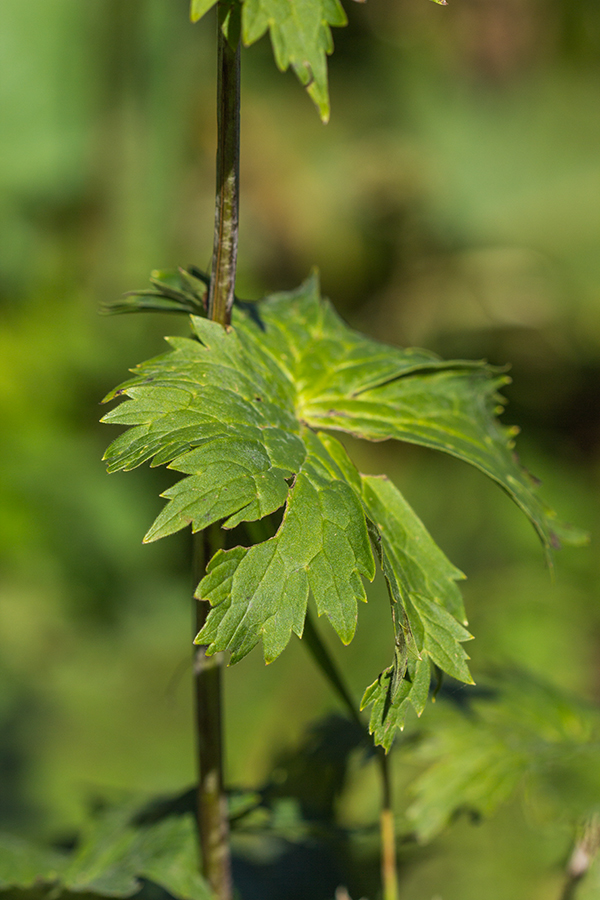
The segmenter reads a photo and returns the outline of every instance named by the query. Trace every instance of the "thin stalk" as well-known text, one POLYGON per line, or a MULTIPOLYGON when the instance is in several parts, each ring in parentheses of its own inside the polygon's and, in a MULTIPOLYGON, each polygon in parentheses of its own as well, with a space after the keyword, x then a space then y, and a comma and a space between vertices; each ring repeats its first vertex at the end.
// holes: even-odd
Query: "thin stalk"
MULTIPOLYGON (((398 889, 395 824, 392 803, 391 776, 388 756, 381 746, 377 750, 382 789, 382 803, 380 817, 381 863, 381 873, 383 893, 383 900, 397 900, 398 889)), ((317 665, 346 708, 351 718, 367 733, 366 727, 338 668, 321 638, 309 611, 307 611, 303 640, 317 665)))
MULTIPOLYGON (((233 893, 231 870, 227 800, 224 788, 223 762, 222 707, 222 675, 223 661, 221 653, 207 658, 205 646, 195 646, 193 663, 196 725, 198 776, 197 811, 202 872, 218 900, 231 900, 233 893)), ((207 563, 221 544, 219 526, 213 526, 194 536, 194 577, 196 585, 203 575, 207 563)), ((208 603, 196 601, 195 634, 204 626, 209 610, 208 603)))
MULTIPOLYGON (((208 304, 208 318, 225 326, 229 325, 234 297, 238 236, 240 85, 240 45, 232 49, 222 28, 227 9, 224 3, 218 2, 217 115, 218 127, 215 226, 213 256, 208 304)), ((227 801, 224 789, 222 717, 222 654, 207 658, 205 646, 195 648, 194 670, 199 781, 197 803, 202 872, 218 900, 232 900, 233 890, 231 871, 227 801)), ((206 565, 221 544, 222 533, 216 524, 194 537, 194 571, 196 585, 204 573, 206 565)), ((209 611, 208 603, 196 602, 196 634, 203 626, 209 611)))
POLYGON ((240 123, 240 44, 238 40, 236 50, 231 47, 221 25, 227 10, 223 3, 218 3, 218 58, 217 117, 218 121, 217 174, 214 239, 211 278, 208 301, 208 317, 226 327, 230 323, 234 294, 238 239, 240 123))
POLYGON ((307 610, 303 636, 303 640, 313 659, 346 708, 350 717, 361 729, 366 730, 364 723, 356 707, 349 689, 345 683, 341 674, 335 662, 332 658, 320 635, 314 622, 310 610, 307 610))
POLYGON ((380 746, 378 750, 382 787, 382 804, 380 816, 381 864, 381 873, 383 893, 383 900, 397 900, 398 894, 397 862, 395 824, 392 804, 391 775, 388 756, 380 746))

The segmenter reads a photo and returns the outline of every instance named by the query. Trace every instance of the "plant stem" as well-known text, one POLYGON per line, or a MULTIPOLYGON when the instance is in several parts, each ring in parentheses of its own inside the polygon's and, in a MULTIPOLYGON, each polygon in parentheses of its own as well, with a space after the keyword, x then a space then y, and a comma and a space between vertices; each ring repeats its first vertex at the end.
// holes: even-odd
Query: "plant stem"
MULTIPOLYGON (((209 318, 225 327, 229 325, 234 297, 238 236, 240 86, 240 44, 233 50, 224 34, 223 25, 227 9, 220 1, 218 7, 217 117, 218 127, 215 228, 208 310, 209 318)), ((231 900, 233 893, 231 870, 227 800, 224 789, 222 721, 222 693, 221 688, 223 661, 221 653, 210 658, 206 656, 206 647, 198 646, 195 651, 194 668, 199 779, 198 792, 198 817, 202 872, 218 900, 231 900)), ((194 536, 194 559, 195 583, 199 583, 207 564, 221 544, 221 530, 215 525, 194 536)), ((208 603, 196 602, 196 634, 203 626, 209 611, 208 603)), ((234 33, 230 23, 228 34, 234 33)))
POLYGON ((233 49, 223 31, 222 22, 226 12, 225 4, 218 2, 218 72, 217 105, 218 132, 215 224, 211 279, 208 301, 208 317, 226 327, 230 322, 234 295, 238 240, 240 115, 240 43, 233 49))
POLYGON ((560 900, 574 900, 580 883, 584 879, 600 849, 600 816, 593 814, 584 821, 575 842, 574 847, 566 868, 566 876, 560 900))
MULTIPOLYGON (((231 900, 233 894, 230 856, 227 799, 224 789, 223 766, 222 709, 221 683, 223 662, 221 653, 207 658, 205 646, 195 646, 194 651, 194 682, 195 692, 197 749, 199 777, 198 782, 197 807, 202 873, 218 900, 231 900)), ((200 581, 207 563, 219 547, 220 537, 218 526, 212 526, 204 531, 194 535, 194 576, 196 584, 200 581)), ((208 603, 196 601, 195 625, 197 634, 205 623, 209 610, 208 603)))
MULTIPOLYGON (((397 868, 395 826, 392 804, 391 777, 388 754, 379 746, 377 752, 382 784, 382 806, 380 816, 381 856, 381 872, 383 892, 383 900, 397 900, 397 868)), ((314 660, 327 680, 344 704, 350 716, 366 733, 367 730, 353 700, 352 696, 327 648, 322 640, 314 622, 311 613, 307 610, 303 639, 314 660)))
POLYGON ((380 816, 381 862, 381 872, 383 892, 383 900, 397 900, 398 894, 396 845, 395 824, 392 805, 391 776, 388 756, 380 746, 378 750, 382 785, 382 806, 380 816))
POLYGON ((362 730, 366 729, 347 686, 344 682, 337 666, 323 642, 312 617, 311 611, 307 609, 303 637, 305 644, 317 665, 346 708, 350 717, 362 730))

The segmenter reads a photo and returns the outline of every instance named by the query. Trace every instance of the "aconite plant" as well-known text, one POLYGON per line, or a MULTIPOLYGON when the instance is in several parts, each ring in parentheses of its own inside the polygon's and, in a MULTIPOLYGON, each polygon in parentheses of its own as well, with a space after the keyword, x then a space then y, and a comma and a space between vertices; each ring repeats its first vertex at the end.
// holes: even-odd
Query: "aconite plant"
MULTIPOLYGON (((433 681, 443 672, 462 682, 472 683, 463 644, 471 638, 458 582, 463 577, 441 551, 395 485, 386 478, 361 474, 337 436, 403 441, 442 451, 477 467, 507 493, 534 525, 549 558, 559 539, 553 517, 537 496, 535 484, 513 453, 514 431, 499 424, 503 401, 498 393, 508 376, 483 362, 445 361, 426 351, 387 346, 351 330, 321 295, 316 273, 297 289, 250 303, 235 298, 238 210, 240 51, 269 31, 278 69, 293 68, 326 123, 328 119, 327 56, 333 49, 330 26, 344 26, 347 18, 339 0, 218 0, 218 124, 217 191, 213 258, 209 276, 192 267, 173 273, 153 273, 151 289, 131 294, 114 307, 117 311, 164 310, 190 315, 190 337, 169 338, 170 352, 142 364, 107 399, 124 399, 103 420, 126 428, 105 453, 109 471, 130 470, 146 462, 174 470, 182 477, 163 494, 167 502, 144 539, 150 542, 190 527, 195 536, 198 622, 195 665, 199 767, 198 802, 202 871, 218 900, 232 897, 226 795, 223 787, 220 674, 223 663, 237 664, 259 643, 269 664, 285 650, 293 633, 303 639, 356 720, 358 712, 324 646, 311 615, 326 616, 344 645, 354 639, 360 606, 379 567, 386 580, 390 604, 390 665, 366 685, 360 707, 369 710, 368 729, 380 749, 384 792, 381 827, 384 900, 396 898, 395 850, 386 754, 411 707, 421 716, 433 681)), ((192 21, 198 20, 215 5, 215 0, 192 0, 192 21)))

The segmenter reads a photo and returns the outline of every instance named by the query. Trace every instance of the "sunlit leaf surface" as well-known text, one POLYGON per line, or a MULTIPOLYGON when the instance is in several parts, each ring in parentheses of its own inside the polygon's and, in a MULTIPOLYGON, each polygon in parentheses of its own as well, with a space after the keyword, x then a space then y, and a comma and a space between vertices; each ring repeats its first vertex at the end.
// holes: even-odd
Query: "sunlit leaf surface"
POLYGON ((314 276, 296 292, 274 295, 252 309, 237 307, 231 329, 192 315, 194 337, 170 339, 173 351, 139 366, 133 377, 108 397, 130 397, 105 417, 105 421, 130 426, 105 453, 109 470, 130 469, 150 459, 153 465, 165 464, 185 476, 164 493, 168 502, 145 537, 149 542, 191 525, 194 532, 220 521, 229 530, 243 522, 254 522, 283 508, 283 517, 275 535, 261 542, 217 552, 196 595, 214 607, 196 641, 208 645, 208 653, 227 650, 235 663, 262 640, 266 661, 276 659, 294 633, 302 635, 309 594, 346 644, 352 639, 357 623, 357 601, 366 599, 361 575, 372 581, 375 571, 373 544, 388 583, 395 630, 395 661, 366 692, 363 704, 373 703, 371 726, 377 741, 389 746, 396 726, 401 726, 409 702, 421 713, 427 696, 430 663, 462 681, 471 681, 461 643, 470 637, 456 580, 462 576, 445 558, 395 487, 387 480, 360 476, 338 441, 324 431, 341 431, 375 440, 394 438, 442 450, 474 465, 495 480, 527 514, 548 549, 554 538, 531 481, 512 454, 510 430, 498 426, 498 387, 506 379, 484 363, 446 362, 425 351, 391 348, 350 330, 321 296, 314 276))

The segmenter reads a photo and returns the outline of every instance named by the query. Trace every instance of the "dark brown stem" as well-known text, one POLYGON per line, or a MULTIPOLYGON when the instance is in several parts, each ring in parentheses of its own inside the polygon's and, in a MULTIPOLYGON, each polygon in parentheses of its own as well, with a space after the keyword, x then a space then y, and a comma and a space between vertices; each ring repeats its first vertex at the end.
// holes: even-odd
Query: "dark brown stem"
POLYGON ((229 325, 234 297, 238 239, 239 179, 240 120, 240 45, 238 40, 236 49, 232 48, 221 26, 225 10, 219 2, 218 7, 218 88, 217 93, 218 117, 217 182, 213 255, 208 304, 208 318, 225 326, 229 325))
MULTIPOLYGON (((194 651, 194 678, 196 709, 196 725, 198 768, 199 774, 197 804, 202 873, 218 900, 232 900, 233 892, 230 855, 227 799, 224 789, 223 764, 222 709, 221 683, 223 660, 220 654, 207 658, 205 646, 195 646, 194 651)), ((195 583, 199 582, 204 573, 206 564, 218 549, 220 531, 216 525, 194 536, 194 569, 195 583)), ((208 603, 196 600, 195 626, 197 634, 203 626, 209 611, 208 603)))
MULTIPOLYGON (((232 900, 233 892, 231 869, 227 800, 224 788, 222 718, 222 676, 223 660, 220 654, 208 658, 205 646, 196 646, 194 658, 194 670, 199 781, 197 805, 202 872, 218 900, 232 900)), ((218 2, 218 42, 217 99, 218 113, 217 177, 214 245, 208 303, 208 317, 225 327, 229 325, 234 297, 238 236, 240 86, 240 53, 239 38, 235 50, 229 43, 223 28, 227 7, 218 2)), ((194 567, 196 585, 203 576, 206 565, 220 546, 222 531, 215 525, 194 536, 194 567)), ((206 602, 196 602, 196 634, 203 627, 210 609, 206 602)), ((228 34, 230 40, 237 28, 229 21, 228 34)))

